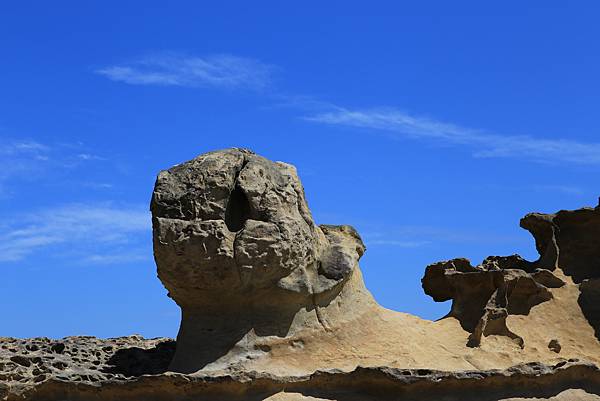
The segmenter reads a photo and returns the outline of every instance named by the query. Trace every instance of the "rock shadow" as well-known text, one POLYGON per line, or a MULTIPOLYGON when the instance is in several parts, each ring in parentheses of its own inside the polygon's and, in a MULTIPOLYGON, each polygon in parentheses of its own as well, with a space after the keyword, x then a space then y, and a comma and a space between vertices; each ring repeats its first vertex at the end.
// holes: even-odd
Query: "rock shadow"
POLYGON ((166 372, 171 361, 175 353, 176 343, 174 340, 168 340, 157 344, 154 348, 145 349, 137 347, 126 348, 117 350, 107 361, 107 365, 111 365, 101 370, 106 373, 121 374, 128 377, 135 377, 145 375, 151 375, 160 374, 166 372))
MULTIPOLYGON (((196 372, 228 355, 239 355, 232 360, 239 360, 239 356, 244 355, 245 358, 252 358, 262 353, 271 351, 269 346, 255 343, 253 337, 260 338, 278 337, 283 338, 289 335, 297 314, 302 310, 306 313, 316 313, 318 318, 318 308, 323 308, 330 304, 340 290, 339 286, 326 293, 314 297, 310 300, 300 298, 295 302, 258 306, 250 302, 228 311, 216 311, 208 314, 206 310, 182 310, 182 320, 177 339, 177 350, 169 367, 169 371, 188 374, 196 372)), ((274 297, 281 302, 281 298, 274 297)))
POLYGON ((580 285, 580 294, 578 298, 578 303, 584 315, 594 330, 596 338, 600 341, 600 279, 589 279, 583 281, 580 285))

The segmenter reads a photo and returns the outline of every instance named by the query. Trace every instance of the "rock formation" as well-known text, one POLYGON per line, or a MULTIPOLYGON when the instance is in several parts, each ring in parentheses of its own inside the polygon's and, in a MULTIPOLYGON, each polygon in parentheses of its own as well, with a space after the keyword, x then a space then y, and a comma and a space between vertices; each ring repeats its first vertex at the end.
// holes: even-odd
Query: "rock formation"
POLYGON ((303 189, 294 167, 288 164, 272 162, 245 150, 232 149, 203 155, 193 160, 159 173, 152 199, 154 252, 159 277, 182 310, 182 322, 177 340, 178 346, 171 367, 173 371, 191 373, 217 361, 235 347, 241 348, 223 361, 227 364, 261 350, 249 350, 248 345, 256 337, 284 337, 292 334, 300 327, 318 327, 327 330, 330 323, 320 312, 320 308, 329 305, 352 274, 365 248, 356 231, 348 226, 316 226, 306 203, 303 189))
POLYGON ((524 340, 508 328, 506 322, 508 315, 528 315, 532 307, 553 298, 552 292, 548 289, 561 287, 566 283, 547 270, 536 268, 537 264, 528 262, 517 255, 505 257, 491 256, 485 259, 481 265, 474 268, 467 259, 461 258, 433 264, 426 268, 425 276, 422 280, 424 291, 438 301, 453 300, 451 311, 448 315, 459 320, 463 328, 471 333, 467 345, 473 348, 480 345, 482 336, 499 335, 509 337, 524 349, 524 340))
POLYGON ((152 197, 154 253, 159 277, 183 313, 177 340, 131 337, 102 340, 89 337, 71 337, 61 340, 0 338, 0 399, 9 400, 291 400, 512 400, 535 399, 557 400, 600 400, 600 342, 600 207, 546 214, 530 214, 521 219, 521 226, 532 233, 540 258, 530 263, 517 255, 488 257, 476 267, 463 258, 428 265, 422 281, 424 291, 437 301, 453 300, 449 315, 435 322, 380 307, 364 286, 358 262, 366 249, 358 233, 350 226, 315 225, 294 167, 284 163, 272 162, 242 148, 208 153, 159 173, 152 197))

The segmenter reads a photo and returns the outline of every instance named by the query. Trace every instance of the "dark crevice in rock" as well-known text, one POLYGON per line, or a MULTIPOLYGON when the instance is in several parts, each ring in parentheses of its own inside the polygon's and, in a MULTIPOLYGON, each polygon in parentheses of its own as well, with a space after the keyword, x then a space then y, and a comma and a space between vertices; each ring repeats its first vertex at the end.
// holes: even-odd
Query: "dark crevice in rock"
POLYGON ((228 228, 232 232, 236 232, 241 230, 244 226, 250 215, 250 204, 244 192, 237 184, 231 193, 227 204, 227 208, 225 214, 225 222, 228 228))
POLYGON ((245 223, 250 217, 251 210, 249 201, 245 193, 238 183, 239 177, 241 173, 249 162, 245 159, 235 176, 234 185, 228 199, 225 214, 225 222, 230 232, 235 232, 239 231, 243 228, 245 223))

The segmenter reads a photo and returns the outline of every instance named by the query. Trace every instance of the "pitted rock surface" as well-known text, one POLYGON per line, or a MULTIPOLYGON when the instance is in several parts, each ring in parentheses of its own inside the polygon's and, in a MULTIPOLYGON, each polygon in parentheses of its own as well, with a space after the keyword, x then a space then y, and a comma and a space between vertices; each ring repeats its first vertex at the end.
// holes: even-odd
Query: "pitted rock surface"
POLYGON ((285 163, 273 162, 244 149, 229 149, 205 154, 160 173, 157 178, 152 198, 154 252, 159 277, 173 299, 182 307, 182 322, 178 339, 179 346, 171 368, 183 372, 195 371, 214 361, 250 332, 279 336, 288 334, 295 314, 301 309, 315 309, 315 320, 325 325, 320 319, 317 298, 332 297, 340 292, 342 284, 350 277, 365 249, 359 234, 351 227, 326 226, 322 229, 315 224, 306 202, 304 191, 294 167, 285 163), (217 340, 214 333, 221 333, 217 340), (212 351, 206 351, 207 344, 212 351))
MULTIPOLYGON (((551 272, 558 268, 576 283, 580 283, 580 295, 578 302, 589 323, 595 328, 597 338, 600 331, 600 299, 597 280, 600 276, 600 205, 595 208, 584 208, 573 211, 560 211, 554 214, 530 213, 521 219, 520 225, 532 234, 540 257, 536 262, 527 261, 518 255, 488 257, 479 265, 474 268, 467 259, 461 258, 432 264, 427 267, 422 282, 424 291, 437 302, 453 300, 451 311, 448 315, 458 319, 464 329, 471 333, 467 345, 480 346, 482 336, 499 335, 509 337, 523 348, 525 340, 507 327, 506 320, 509 314, 527 315, 534 306, 553 298, 549 288, 560 288, 566 283, 551 272)), ((556 353, 557 346, 552 346, 556 353)))
POLYGON ((86 336, 75 336, 57 340, 45 338, 21 339, 0 337, 0 382, 9 383, 16 389, 29 387, 52 379, 76 383, 94 383, 114 381, 125 381, 130 377, 162 373, 166 371, 175 351, 175 341, 165 338, 147 339, 137 336, 103 339, 86 336))
POLYGON ((506 319, 509 314, 527 315, 533 306, 552 299, 552 294, 548 288, 558 288, 566 284, 549 271, 535 268, 535 264, 525 261, 518 254, 506 257, 490 256, 480 265, 473 267, 467 259, 461 258, 432 264, 427 267, 422 282, 424 291, 438 302, 453 300, 451 311, 448 315, 456 318, 460 321, 463 328, 471 333, 467 345, 473 348, 480 345, 482 336, 501 335, 513 339, 520 347, 524 347, 524 339, 507 328, 506 319))
POLYGON ((553 269, 559 265, 565 274, 572 277, 574 282, 579 283, 587 279, 600 278, 600 248, 599 244, 600 232, 600 205, 594 208, 587 207, 576 210, 562 210, 554 214, 531 213, 525 216, 520 222, 521 226, 531 232, 536 241, 536 247, 540 255, 540 259, 537 263, 542 268, 553 269))
MULTIPOLYGON (((366 249, 356 229, 346 225, 317 225, 312 219, 297 172, 288 164, 270 161, 244 149, 229 149, 205 154, 158 174, 152 200, 154 254, 159 277, 175 302, 181 307, 182 318, 177 339, 145 339, 135 336, 104 340, 91 337, 69 337, 61 340, 0 338, 0 400, 139 401, 245 400, 434 401, 600 400, 600 344, 598 340, 600 329, 600 207, 546 214, 529 214, 520 223, 533 234, 540 258, 532 263, 517 255, 489 257, 476 266, 461 258, 429 265, 422 281, 424 290, 437 301, 452 300, 451 313, 435 322, 381 307, 366 289, 358 263, 366 249)), ((381 275, 394 266, 368 266, 371 275, 381 275)))
POLYGON ((155 256, 160 278, 168 289, 171 297, 182 306, 197 306, 213 303, 216 294, 233 296, 220 298, 219 302, 247 302, 248 296, 255 297, 264 289, 270 291, 275 287, 304 295, 313 295, 329 290, 350 275, 364 249, 361 239, 353 230, 339 231, 350 235, 356 242, 351 249, 345 249, 343 239, 332 244, 320 228, 315 225, 305 199, 304 192, 294 167, 288 164, 270 161, 245 149, 230 149, 206 154, 162 172, 158 176, 153 194, 151 208, 153 215, 155 256), (338 260, 344 263, 343 267, 337 265, 338 260), (335 271, 335 274, 320 274, 335 271))

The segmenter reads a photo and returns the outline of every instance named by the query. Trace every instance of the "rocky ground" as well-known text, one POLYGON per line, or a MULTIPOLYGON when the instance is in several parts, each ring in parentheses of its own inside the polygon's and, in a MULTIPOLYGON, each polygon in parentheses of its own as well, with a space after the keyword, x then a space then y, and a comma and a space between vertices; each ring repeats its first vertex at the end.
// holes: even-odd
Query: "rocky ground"
POLYGON ((399 400, 475 400, 479 401, 541 399, 571 401, 600 399, 600 371, 596 365, 575 360, 564 361, 554 365, 535 363, 524 364, 501 370, 477 370, 450 372, 422 369, 404 369, 385 367, 358 367, 349 371, 330 369, 318 370, 309 375, 281 376, 256 371, 231 371, 226 374, 205 373, 183 374, 166 372, 174 352, 175 342, 169 339, 144 339, 138 336, 102 340, 92 337, 70 337, 60 340, 42 338, 22 340, 11 338, 1 338, 0 362, 1 372, 0 397, 4 400, 120 400, 124 401, 143 400, 328 400, 351 401, 399 400))

